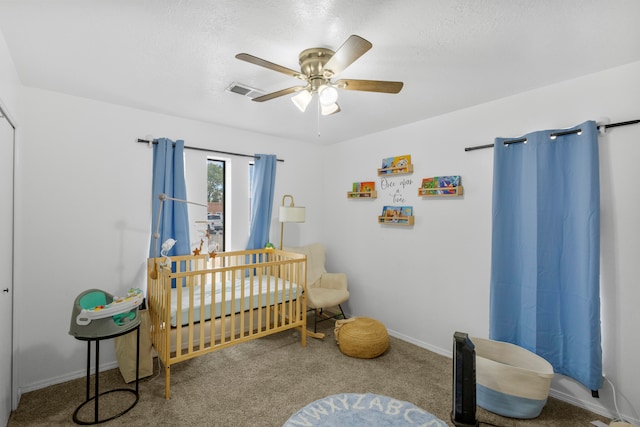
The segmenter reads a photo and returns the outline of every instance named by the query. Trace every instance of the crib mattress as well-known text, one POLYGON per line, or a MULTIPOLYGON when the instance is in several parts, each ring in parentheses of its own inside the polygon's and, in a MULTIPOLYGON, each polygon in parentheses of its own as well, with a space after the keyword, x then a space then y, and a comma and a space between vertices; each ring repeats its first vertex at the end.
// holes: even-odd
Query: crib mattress
POLYGON ((211 284, 207 283, 204 287, 204 302, 203 319, 201 319, 201 306, 203 286, 198 284, 181 288, 181 304, 178 303, 178 288, 171 289, 171 315, 170 322, 172 327, 176 327, 178 323, 178 312, 181 312, 181 325, 187 325, 189 321, 190 289, 193 288, 193 310, 194 322, 206 321, 217 318, 259 307, 265 307, 295 299, 298 294, 296 284, 273 276, 262 276, 262 281, 254 277, 248 277, 224 284, 224 302, 221 284, 216 284, 214 293, 211 284), (231 301, 234 296, 236 301, 231 301))

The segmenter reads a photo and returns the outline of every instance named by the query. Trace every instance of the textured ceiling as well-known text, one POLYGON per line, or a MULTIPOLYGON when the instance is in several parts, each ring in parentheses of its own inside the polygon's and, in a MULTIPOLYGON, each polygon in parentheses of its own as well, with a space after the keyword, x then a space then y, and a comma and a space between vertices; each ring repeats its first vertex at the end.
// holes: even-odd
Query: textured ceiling
POLYGON ((241 1, 237 0, 0 0, 0 29, 24 85, 293 139, 329 144, 394 127, 620 65, 640 60, 640 0, 463 0, 320 1, 282 0, 241 1), (337 77, 344 78, 404 81, 404 89, 397 95, 350 91, 340 91, 341 113, 319 118, 314 104, 305 114, 296 109, 287 96, 261 103, 225 90, 234 81, 267 93, 299 84, 297 79, 235 59, 236 53, 245 52, 297 71, 299 52, 310 47, 338 48, 353 33, 371 41, 374 47, 337 77))

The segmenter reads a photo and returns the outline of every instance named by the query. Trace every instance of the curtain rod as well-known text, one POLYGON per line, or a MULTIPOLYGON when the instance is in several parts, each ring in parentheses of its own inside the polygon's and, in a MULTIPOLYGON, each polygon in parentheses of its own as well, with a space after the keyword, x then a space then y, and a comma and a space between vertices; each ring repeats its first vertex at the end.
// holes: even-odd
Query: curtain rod
MULTIPOLYGON (((214 153, 231 155, 243 157, 253 158, 255 159, 260 157, 258 156, 224 151, 214 150, 197 147, 186 146, 183 148, 187 149, 214 153)), ((155 141, 151 141, 138 138, 137 143, 156 144, 158 143, 155 141)), ((278 162, 284 162, 284 159, 277 159, 278 162)))
MULTIPOLYGON (((628 125, 640 123, 640 120, 632 120, 623 122, 608 124, 598 125, 597 128, 605 127, 605 129, 628 125)), ((463 150, 470 151, 488 148, 493 148, 495 144, 486 144, 477 146, 467 147, 463 150)), ((578 129, 574 130, 557 132, 550 135, 552 137, 565 135, 573 133, 577 133, 581 131, 582 130, 578 129)), ((516 143, 520 143, 526 141, 526 138, 520 138, 516 139, 504 141, 504 144, 507 145, 516 143)))

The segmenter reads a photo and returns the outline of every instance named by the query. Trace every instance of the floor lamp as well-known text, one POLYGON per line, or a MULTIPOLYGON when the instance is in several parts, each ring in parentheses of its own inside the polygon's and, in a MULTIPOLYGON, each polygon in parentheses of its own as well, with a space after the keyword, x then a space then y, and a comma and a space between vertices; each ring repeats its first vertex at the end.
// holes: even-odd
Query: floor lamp
POLYGON ((305 222, 305 207, 296 207, 294 203, 294 198, 290 195, 284 195, 282 199, 282 203, 279 209, 279 221, 281 222, 281 226, 280 245, 279 249, 282 250, 283 246, 283 238, 284 224, 288 222, 296 222, 301 223, 305 222), (285 201, 288 197, 290 200, 290 204, 287 206, 285 206, 285 201))

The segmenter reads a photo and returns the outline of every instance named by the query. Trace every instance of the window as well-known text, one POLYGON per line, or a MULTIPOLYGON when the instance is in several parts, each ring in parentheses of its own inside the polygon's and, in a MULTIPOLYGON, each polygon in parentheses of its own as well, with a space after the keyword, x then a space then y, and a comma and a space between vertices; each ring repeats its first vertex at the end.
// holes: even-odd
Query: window
POLYGON ((224 251, 225 233, 225 224, 224 220, 225 214, 225 208, 224 203, 225 199, 225 179, 226 175, 225 171, 226 165, 225 161, 221 160, 208 159, 207 168, 207 200, 208 204, 207 213, 207 224, 209 232, 210 242, 216 245, 219 251, 224 251))

